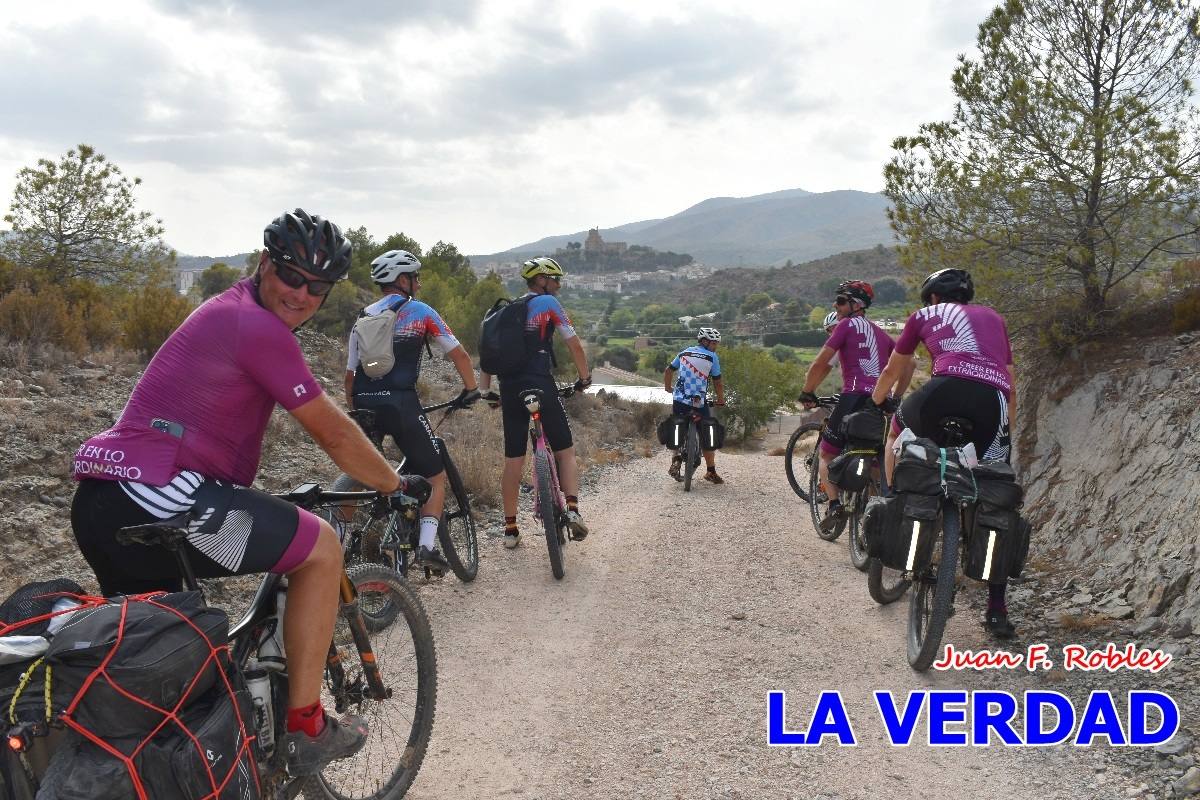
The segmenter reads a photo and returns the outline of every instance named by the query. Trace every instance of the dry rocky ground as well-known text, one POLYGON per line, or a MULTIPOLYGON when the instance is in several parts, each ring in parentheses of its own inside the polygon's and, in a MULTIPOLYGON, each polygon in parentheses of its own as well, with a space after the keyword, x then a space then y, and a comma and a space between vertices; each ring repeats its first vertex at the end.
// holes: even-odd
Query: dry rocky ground
MULTIPOLYGON (((700 483, 690 495, 665 476, 666 458, 633 433, 644 425, 631 407, 583 398, 596 425, 576 426, 589 469, 583 507, 594 532, 585 543, 569 545, 566 579, 555 582, 527 508, 521 512, 526 541, 515 552, 502 549, 492 509, 481 511, 481 566, 478 580, 466 586, 449 579, 418 583, 434 625, 439 652, 439 700, 433 743, 410 797, 646 798, 866 798, 959 792, 1027 798, 1139 798, 1183 796, 1199 789, 1195 635, 1175 617, 1116 614, 1093 574, 1083 574, 1050 543, 1064 537, 1044 529, 1029 579, 1013 588, 1011 604, 1022 634, 1013 651, 1037 641, 1051 646, 1134 642, 1172 652, 1176 660, 1159 676, 1133 672, 911 672, 904 659, 904 602, 880 610, 867 596, 864 579, 848 563, 844 541, 821 543, 783 476, 781 459, 768 455, 789 427, 755 448, 719 455, 726 486, 700 483), (881 688, 899 695, 921 688, 1056 689, 1081 702, 1091 688, 1112 690, 1120 708, 1128 688, 1157 688, 1170 692, 1180 705, 1184 728, 1174 742, 1158 748, 978 748, 892 747, 886 742, 870 692, 881 688), (804 727, 813 702, 822 689, 840 689, 860 742, 854 747, 772 748, 766 742, 768 691, 788 691, 788 727, 804 727)), ((0 592, 28 580, 66 573, 88 577, 69 535, 69 457, 82 438, 108 425, 118 415, 141 365, 113 356, 73 361, 10 349, 0 353, 0 425, 7 445, 0 453, 0 592)), ((261 483, 272 490, 335 471, 283 417, 273 422, 261 483)), ((966 584, 946 639, 972 650, 992 646, 980 627, 982 592, 966 584)), ((481 411, 443 427, 456 433, 455 455, 488 451, 495 427, 481 411)), ((317 370, 333 390, 341 391, 336 359, 317 370)), ((479 461, 479 476, 489 475, 491 461, 479 461)), ((451 388, 438 382, 429 399, 451 388)), ((1142 599, 1131 586, 1121 597, 1142 599)))

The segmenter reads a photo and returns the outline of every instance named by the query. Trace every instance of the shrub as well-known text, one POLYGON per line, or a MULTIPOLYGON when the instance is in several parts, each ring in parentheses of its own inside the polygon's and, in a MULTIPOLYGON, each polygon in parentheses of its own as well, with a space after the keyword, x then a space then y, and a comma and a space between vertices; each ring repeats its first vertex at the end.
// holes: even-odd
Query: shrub
POLYGON ((155 283, 151 283, 131 293, 125 305, 123 322, 124 342, 128 348, 136 351, 147 359, 153 355, 170 334, 181 324, 192 311, 192 303, 171 288, 155 283))
POLYGON ((747 346, 722 348, 720 355, 727 405, 722 415, 729 428, 730 435, 742 440, 766 423, 779 407, 790 404, 799 391, 801 374, 794 366, 781 363, 773 358, 767 350, 747 346))
POLYGON ((53 344, 80 354, 88 348, 83 317, 69 307, 63 291, 57 287, 49 286, 36 293, 27 286, 21 285, 0 299, 0 333, 16 342, 33 345, 53 344))
POLYGON ((1200 290, 1195 288, 1185 292, 1173 305, 1171 329, 1175 334, 1200 328, 1200 290))

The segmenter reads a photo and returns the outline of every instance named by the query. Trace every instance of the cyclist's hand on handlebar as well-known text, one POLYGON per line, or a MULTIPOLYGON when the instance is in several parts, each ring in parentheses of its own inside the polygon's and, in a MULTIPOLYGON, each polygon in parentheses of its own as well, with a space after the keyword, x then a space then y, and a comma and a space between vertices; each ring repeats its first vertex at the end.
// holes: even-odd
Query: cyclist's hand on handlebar
POLYGON ((480 395, 480 398, 486 402, 491 409, 498 409, 500 406, 500 396, 495 390, 489 390, 480 395))
POLYGON ((432 488, 428 480, 420 475, 399 475, 401 483, 400 489, 389 497, 394 509, 402 507, 409 501, 413 499, 422 505, 429 500, 432 488))
POLYGON ((882 413, 890 415, 896 412, 900 405, 900 401, 898 398, 888 395, 881 404, 876 404, 876 406, 882 413))
POLYGON ((802 404, 804 408, 809 409, 815 408, 818 404, 819 398, 814 392, 802 392, 798 397, 798 401, 802 404))
POLYGON ((482 396, 477 388, 469 390, 464 388, 455 399, 452 407, 462 409, 467 409, 475 403, 480 400, 482 396))
POLYGON ((592 379, 590 375, 586 377, 580 377, 573 385, 576 392, 583 392, 592 385, 592 379))

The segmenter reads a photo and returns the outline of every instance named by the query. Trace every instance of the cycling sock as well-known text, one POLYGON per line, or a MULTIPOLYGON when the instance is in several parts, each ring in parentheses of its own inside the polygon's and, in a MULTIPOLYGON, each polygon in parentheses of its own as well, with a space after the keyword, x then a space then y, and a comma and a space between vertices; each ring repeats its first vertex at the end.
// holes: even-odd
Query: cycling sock
POLYGON ((716 473, 716 469, 715 465, 713 466, 709 466, 707 467, 707 471, 711 473, 716 473))
POLYGON ((1005 599, 1007 585, 1006 582, 993 583, 989 581, 988 586, 989 597, 988 595, 987 611, 994 611, 1006 612, 1006 604, 1005 599))
POLYGON ((510 532, 515 533, 519 531, 515 516, 507 517, 506 515, 505 520, 505 532, 508 533, 510 532))
POLYGON ((423 516, 421 519, 420 536, 420 546, 425 547, 431 550, 435 547, 435 542, 439 521, 436 517, 430 516, 423 516))
POLYGON ((321 702, 317 701, 308 706, 289 709, 287 719, 287 732, 304 731, 309 737, 317 737, 323 730, 326 723, 324 711, 321 702))
POLYGON ((565 498, 568 511, 574 511, 578 513, 578 500, 577 496, 567 495, 565 498))

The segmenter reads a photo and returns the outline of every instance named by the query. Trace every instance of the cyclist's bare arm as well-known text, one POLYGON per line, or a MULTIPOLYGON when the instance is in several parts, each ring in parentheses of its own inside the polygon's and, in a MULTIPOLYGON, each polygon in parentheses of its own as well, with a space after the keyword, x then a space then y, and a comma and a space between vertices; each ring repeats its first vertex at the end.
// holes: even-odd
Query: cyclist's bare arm
POLYGON ((337 407, 328 395, 323 393, 290 412, 341 470, 372 489, 391 494, 400 488, 401 482, 389 464, 366 437, 356 423, 337 407))
POLYGON ((904 375, 911 376, 915 363, 913 354, 906 355, 893 351, 886 366, 879 379, 872 394, 872 400, 877 405, 881 405, 893 387, 897 387, 904 375))
POLYGON ((725 400, 724 391, 722 378, 717 377, 713 379, 713 386, 716 396, 716 405, 725 405, 725 400))
POLYGON ((580 378, 585 379, 590 379, 591 374, 582 345, 578 336, 574 336, 565 340, 565 344, 577 368, 580 378))
POLYGON ((674 381, 675 370, 668 366, 664 371, 663 378, 665 391, 672 392, 672 388, 674 381))
POLYGON ((353 385, 355 372, 351 370, 346 370, 344 382, 347 408, 354 409, 353 398, 353 385))
POLYGON ((908 390, 916 367, 916 358, 910 358, 892 393, 893 396, 899 398, 908 390))
POLYGON ((823 346, 810 366, 806 374, 803 391, 807 393, 814 392, 831 370, 831 360, 836 355, 836 351, 829 347, 823 346))
MULTIPOLYGON (((469 356, 463 347, 459 344, 445 355, 454 365, 463 383, 463 387, 469 391, 479 388, 479 384, 476 379, 475 373, 469 356)), ((490 375, 488 383, 490 387, 490 375)))

